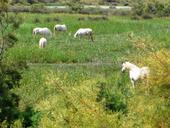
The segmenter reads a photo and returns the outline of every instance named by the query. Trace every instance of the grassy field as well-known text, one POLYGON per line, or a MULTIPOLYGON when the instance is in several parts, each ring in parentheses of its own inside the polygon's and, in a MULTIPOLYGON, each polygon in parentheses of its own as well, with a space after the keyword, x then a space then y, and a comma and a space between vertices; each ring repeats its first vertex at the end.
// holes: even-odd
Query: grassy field
POLYGON ((32 127, 47 128, 120 128, 166 128, 170 127, 170 121, 169 117, 170 113, 169 107, 170 103, 169 96, 169 85, 163 86, 149 86, 140 81, 136 84, 138 85, 134 90, 131 86, 127 73, 123 74, 120 72, 121 66, 121 61, 128 60, 141 66, 146 65, 152 66, 153 63, 150 62, 152 53, 157 53, 162 49, 168 52, 170 49, 170 36, 169 18, 146 20, 132 20, 128 17, 108 16, 108 20, 93 20, 87 17, 102 17, 98 15, 60 14, 40 14, 22 13, 18 15, 23 18, 23 22, 17 32, 18 42, 13 48, 9 49, 5 55, 5 61, 8 63, 13 63, 25 60, 28 64, 29 68, 24 71, 20 87, 17 87, 13 90, 21 97, 20 102, 20 109, 23 110, 28 106, 34 107, 35 112, 31 119, 32 123, 32 127), (52 38, 48 38, 48 46, 44 49, 39 49, 38 46, 39 37, 32 37, 32 29, 35 27, 48 27, 52 30, 54 25, 58 23, 65 23, 68 27, 68 32, 64 33, 57 33, 52 38), (78 39, 73 38, 74 32, 80 27, 89 27, 93 29, 94 33, 94 43, 86 38, 78 39), (86 20, 77 20, 83 18, 86 20), (55 21, 57 19, 60 21, 55 21))

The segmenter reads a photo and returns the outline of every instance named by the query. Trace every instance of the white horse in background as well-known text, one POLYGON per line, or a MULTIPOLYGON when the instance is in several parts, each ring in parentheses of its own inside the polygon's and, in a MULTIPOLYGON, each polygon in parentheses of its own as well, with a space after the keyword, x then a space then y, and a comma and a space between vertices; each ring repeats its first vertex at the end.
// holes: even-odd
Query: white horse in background
POLYGON ((32 30, 32 34, 35 35, 38 33, 39 29, 42 29, 39 27, 37 27, 32 30))
POLYGON ((79 28, 74 35, 74 38, 79 37, 85 36, 89 36, 92 41, 94 41, 93 38, 93 32, 91 28, 79 28))
POLYGON ((140 68, 134 64, 133 64, 129 62, 126 62, 122 63, 122 69, 121 69, 123 73, 126 69, 127 70, 129 71, 129 76, 133 87, 134 89, 135 83, 138 79, 143 79, 148 77, 149 73, 150 72, 148 67, 144 67, 140 68))
POLYGON ((33 35, 40 35, 48 37, 50 36, 51 38, 52 34, 52 33, 50 29, 45 27, 43 28, 42 28, 36 27, 38 28, 34 28, 33 31, 33 35))
POLYGON ((54 26, 54 34, 55 32, 56 31, 63 31, 63 32, 67 31, 67 26, 64 24, 58 24, 54 26))

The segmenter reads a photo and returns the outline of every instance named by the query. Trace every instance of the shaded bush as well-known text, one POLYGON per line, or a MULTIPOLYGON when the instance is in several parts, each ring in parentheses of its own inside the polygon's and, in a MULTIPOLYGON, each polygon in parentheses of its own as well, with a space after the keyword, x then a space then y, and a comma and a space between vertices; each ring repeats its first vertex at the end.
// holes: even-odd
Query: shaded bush
POLYGON ((49 17, 48 16, 45 20, 45 22, 51 22, 53 20, 49 17))
POLYGON ((123 96, 121 91, 117 88, 119 87, 117 87, 113 89, 114 88, 110 89, 112 88, 108 88, 112 86, 109 86, 105 83, 99 83, 99 92, 97 96, 96 101, 100 102, 104 102, 104 106, 106 110, 117 112, 121 112, 125 113, 127 110, 127 105, 125 100, 123 96))
POLYGON ((56 17, 52 19, 54 20, 53 21, 61 22, 60 21, 62 20, 60 18, 56 17))
POLYGON ((23 121, 23 125, 25 128, 30 127, 36 128, 38 124, 40 117, 41 113, 37 111, 36 111, 31 107, 28 106, 22 114, 24 120, 23 121))
POLYGON ((142 15, 142 18, 145 19, 152 19, 153 17, 153 16, 149 14, 146 14, 142 15))
POLYGON ((36 17, 33 22, 36 23, 40 23, 40 19, 36 17))
POLYGON ((7 122, 7 126, 11 126, 12 125, 14 120, 18 119, 20 117, 20 113, 18 109, 19 101, 19 96, 18 96, 10 91, 14 87, 19 85, 19 82, 21 78, 21 74, 14 68, 9 67, 3 64, 1 64, 0 67, 0 96, 1 94, 0 101, 0 122, 6 121, 7 122))

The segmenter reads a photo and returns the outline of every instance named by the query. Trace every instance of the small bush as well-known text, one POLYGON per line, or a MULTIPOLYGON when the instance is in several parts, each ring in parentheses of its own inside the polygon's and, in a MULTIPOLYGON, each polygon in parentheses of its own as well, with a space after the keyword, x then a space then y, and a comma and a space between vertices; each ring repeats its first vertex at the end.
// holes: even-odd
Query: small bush
POLYGON ((148 14, 143 14, 142 17, 144 19, 152 19, 154 17, 152 15, 148 14))
POLYGON ((43 5, 45 4, 35 4, 31 5, 31 12, 45 12, 46 10, 45 6, 43 5))
POLYGON ((52 21, 60 22, 62 20, 60 18, 56 17, 52 19, 54 20, 52 21))
POLYGON ((33 22, 36 23, 40 23, 40 19, 36 17, 33 22))
POLYGON ((49 17, 48 16, 45 20, 45 22, 51 22, 53 20, 49 17))
POLYGON ((80 12, 83 8, 83 4, 81 4, 80 0, 70 0, 72 1, 68 0, 70 1, 66 1, 66 5, 68 5, 70 9, 74 12, 80 12))
POLYGON ((37 111, 36 111, 31 107, 27 107, 25 111, 24 111, 22 115, 24 120, 23 121, 23 126, 26 127, 37 127, 40 117, 40 115, 41 113, 37 111))
POLYGON ((101 102, 103 102, 104 105, 106 110, 117 112, 121 112, 125 113, 127 110, 127 105, 121 91, 120 89, 119 91, 119 87, 114 88, 114 89, 112 88, 112 89, 108 87, 113 87, 114 86, 109 86, 105 83, 99 83, 99 92, 97 96, 96 101, 101 102), (111 91, 108 90, 113 90, 111 91))

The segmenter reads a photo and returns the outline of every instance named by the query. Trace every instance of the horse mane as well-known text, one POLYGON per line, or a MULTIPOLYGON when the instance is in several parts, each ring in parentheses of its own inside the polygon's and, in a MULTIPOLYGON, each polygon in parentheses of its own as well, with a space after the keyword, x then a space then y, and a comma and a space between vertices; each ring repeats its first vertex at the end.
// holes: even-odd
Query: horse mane
POLYGON ((129 67, 130 69, 130 67, 139 68, 138 66, 134 64, 127 61, 128 62, 124 62, 129 64, 128 68, 129 67))

